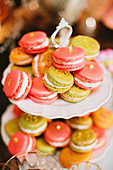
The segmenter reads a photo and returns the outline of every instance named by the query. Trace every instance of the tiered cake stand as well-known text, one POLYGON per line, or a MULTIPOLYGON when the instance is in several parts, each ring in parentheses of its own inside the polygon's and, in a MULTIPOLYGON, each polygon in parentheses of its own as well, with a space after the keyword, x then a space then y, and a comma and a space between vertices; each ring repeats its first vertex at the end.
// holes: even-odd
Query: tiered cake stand
MULTIPOLYGON (((65 101, 61 99, 60 98, 50 105, 43 105, 37 104, 32 101, 28 98, 20 101, 10 100, 11 102, 12 103, 17 105, 20 109, 27 113, 34 115, 42 116, 50 119, 61 118, 68 119, 72 117, 79 116, 81 117, 90 112, 92 112, 98 109, 109 100, 110 97, 112 92, 112 81, 109 73, 106 69, 106 68, 102 66, 104 70, 104 80, 102 85, 98 89, 93 91, 86 99, 80 102, 76 103, 70 103, 65 101)), ((110 145, 112 138, 113 131, 113 127, 109 128, 111 129, 106 130, 107 142, 105 146, 99 150, 97 150, 93 151, 92 158, 91 162, 95 162, 103 158, 103 157, 106 153, 110 147, 110 145)), ((4 127, 5 123, 10 120, 14 118, 13 111, 12 112, 13 106, 12 104, 10 105, 9 105, 4 113, 3 113, 1 121, 1 135, 3 140, 6 145, 8 145, 9 141, 9 138, 6 133, 4 127)), ((6 70, 5 69, 4 76, 8 73, 10 69, 10 64, 6 70)))

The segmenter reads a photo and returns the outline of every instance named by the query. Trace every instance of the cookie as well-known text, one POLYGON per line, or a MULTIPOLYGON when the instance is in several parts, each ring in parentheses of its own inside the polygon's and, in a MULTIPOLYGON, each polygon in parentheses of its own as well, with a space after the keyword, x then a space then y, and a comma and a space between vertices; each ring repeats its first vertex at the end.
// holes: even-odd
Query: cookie
POLYGON ((25 53, 22 47, 17 47, 13 49, 10 53, 9 58, 10 62, 14 62, 14 64, 19 65, 26 65, 31 63, 33 59, 33 55, 25 53))
POLYGON ((69 90, 64 93, 61 93, 60 96, 61 98, 69 102, 75 103, 85 99, 86 98, 87 98, 90 93, 90 90, 88 90, 82 89, 78 87, 75 85, 73 85, 69 90))
POLYGON ((71 40, 70 45, 77 47, 79 47, 83 49, 84 49, 86 56, 85 54, 85 58, 88 60, 91 60, 95 58, 97 56, 98 56, 100 49, 100 45, 98 41, 93 38, 87 36, 80 35, 73 37, 71 40))
POLYGON ((91 117, 90 116, 86 116, 84 117, 74 117, 70 119, 67 119, 66 122, 71 128, 76 129, 87 129, 91 127, 93 123, 93 121, 91 117))
POLYGON ((75 84, 81 88, 89 90, 93 90, 97 88, 102 84, 104 76, 104 72, 100 65, 99 64, 96 60, 87 60, 85 67, 75 72, 73 72, 74 76, 75 76, 74 79, 75 84))
POLYGON ((47 143, 43 137, 40 137, 36 139, 36 149, 43 152, 53 155, 55 154, 56 150, 56 148, 52 146, 51 146, 47 143))
POLYGON ((17 105, 13 105, 13 112, 14 116, 16 116, 18 118, 24 113, 17 105))
POLYGON ((77 162, 85 161, 89 161, 90 160, 92 156, 92 152, 82 153, 78 153, 73 151, 68 147, 63 148, 60 152, 59 157, 60 164, 61 163, 62 164, 64 168, 71 168, 72 165, 77 162))
POLYGON ((92 113, 92 117, 95 124, 97 126, 101 128, 102 128, 106 129, 111 127, 113 124, 113 112, 112 114, 111 109, 110 111, 107 107, 103 106, 101 107, 96 111, 92 113))
POLYGON ((44 83, 47 88, 51 91, 58 93, 63 93, 69 90, 73 84, 74 83, 74 79, 72 74, 70 72, 66 71, 59 70, 53 66, 51 66, 47 71, 45 74, 43 80, 44 78, 44 83))
POLYGON ((47 71, 50 66, 52 66, 53 60, 52 55, 54 51, 50 49, 48 49, 48 50, 40 54, 38 54, 33 58, 32 65, 32 71, 35 77, 45 76, 44 75, 46 71, 47 71))
POLYGON ((32 136, 38 136, 40 135, 46 130, 47 126, 47 120, 44 118, 40 116, 31 115, 26 113, 23 113, 19 120, 19 124, 20 128, 23 132, 28 134, 32 136))
POLYGON ((44 137, 45 139, 51 146, 56 147, 64 147, 68 145, 69 143, 70 138, 71 134, 71 130, 69 126, 67 124, 60 121, 57 121, 50 123, 47 128, 45 132, 44 133, 44 137))
POLYGON ((28 94, 30 90, 32 83, 32 79, 29 73, 27 72, 22 72, 21 70, 17 69, 14 70, 9 73, 8 74, 5 80, 5 81, 4 85, 3 90, 6 96, 11 99, 20 100, 25 99, 28 94))
POLYGON ((68 47, 63 47, 59 48, 56 50, 55 51, 53 54, 53 65, 57 68, 64 71, 75 71, 80 69, 84 67, 85 65, 86 60, 85 59, 85 54, 84 50, 78 47, 74 47, 70 46, 68 47))
POLYGON ((10 120, 4 125, 6 126, 4 126, 6 134, 10 137, 11 137, 17 132, 20 130, 19 126, 18 122, 19 124, 18 119, 19 118, 15 118, 10 120))
POLYGON ((24 35, 23 36, 20 40, 18 44, 22 47, 23 47, 23 48, 26 53, 30 53, 34 54, 37 53, 41 53, 47 50, 49 46, 49 41, 45 32, 39 31, 33 31, 35 32, 31 32, 27 33, 24 35))
POLYGON ((78 130, 73 133, 71 137, 71 139, 69 145, 72 150, 80 153, 85 153, 91 151, 95 148, 97 142, 97 138, 96 134, 93 130, 89 129, 86 129, 82 130, 78 130))
POLYGON ((53 103, 58 97, 57 93, 52 92, 46 88, 43 82, 43 78, 41 77, 35 77, 34 79, 33 77, 32 84, 30 91, 28 95, 29 98, 36 103, 41 104, 47 104, 45 105, 53 103))
POLYGON ((10 140, 8 146, 8 148, 9 152, 13 155, 17 154, 21 152, 29 152, 31 150, 35 149, 36 143, 36 138, 34 137, 29 136, 31 135, 26 134, 21 131, 20 131, 16 133, 10 138, 10 140))

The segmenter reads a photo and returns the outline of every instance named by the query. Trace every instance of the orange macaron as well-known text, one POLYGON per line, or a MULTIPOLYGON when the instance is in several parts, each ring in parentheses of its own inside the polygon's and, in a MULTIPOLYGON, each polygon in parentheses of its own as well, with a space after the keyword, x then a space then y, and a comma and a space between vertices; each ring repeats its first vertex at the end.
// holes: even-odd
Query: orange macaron
POLYGON ((103 106, 101 108, 96 111, 92 113, 92 117, 95 124, 97 126, 101 128, 105 128, 104 129, 110 128, 113 124, 113 114, 107 107, 103 106))

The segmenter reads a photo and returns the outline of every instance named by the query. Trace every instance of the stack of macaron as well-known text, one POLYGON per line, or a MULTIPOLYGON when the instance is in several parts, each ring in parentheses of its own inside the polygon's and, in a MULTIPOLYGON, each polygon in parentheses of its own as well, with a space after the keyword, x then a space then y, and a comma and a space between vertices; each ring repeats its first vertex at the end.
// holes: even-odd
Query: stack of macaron
POLYGON ((58 98, 58 94, 64 100, 74 103, 78 102, 87 98, 90 93, 94 90, 98 88, 102 84, 104 75, 103 70, 99 64, 94 58, 99 54, 100 45, 96 40, 90 37, 78 35, 71 39, 69 46, 65 47, 61 47, 57 49, 52 49, 49 45, 49 40, 45 32, 39 31, 35 31, 26 34, 20 39, 19 43, 20 47, 16 47, 16 48, 12 50, 9 56, 9 60, 13 63, 11 66, 10 71, 6 77, 3 90, 8 98, 16 100, 20 100, 28 97, 34 102, 40 104, 50 104, 54 102, 58 98))

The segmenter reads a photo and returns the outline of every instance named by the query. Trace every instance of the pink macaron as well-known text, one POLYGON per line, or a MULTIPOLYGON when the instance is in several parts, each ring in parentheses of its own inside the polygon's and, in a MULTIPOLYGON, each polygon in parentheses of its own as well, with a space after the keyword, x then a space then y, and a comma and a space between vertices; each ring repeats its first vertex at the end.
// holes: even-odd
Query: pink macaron
POLYGON ((106 132, 105 134, 105 129, 100 128, 94 125, 94 126, 91 127, 91 130, 92 128, 95 133, 96 133, 97 137, 97 142, 95 148, 95 150, 100 149, 105 146, 105 145, 107 141, 106 132))
POLYGON ((28 72, 24 72, 18 69, 14 69, 16 70, 11 71, 7 76, 5 80, 5 81, 4 85, 3 90, 6 96, 11 99, 20 100, 25 99, 28 94, 30 90, 32 84, 32 80, 31 76, 28 72))
POLYGON ((53 55, 53 65, 57 68, 64 71, 75 71, 80 69, 84 67, 85 65, 86 60, 85 59, 85 54, 84 50, 78 47, 74 47, 68 46, 70 47, 63 47, 56 50, 53 55))
POLYGON ((104 75, 104 72, 102 68, 96 60, 87 60, 86 63, 86 65, 81 69, 75 72, 73 72, 74 76, 74 80, 75 84, 81 88, 89 90, 93 90, 97 88, 102 84, 104 75))
POLYGON ((36 138, 27 134, 26 134, 21 131, 16 132, 12 137, 11 137, 9 142, 8 147, 9 152, 13 155, 17 154, 21 152, 26 152, 26 153, 30 151, 31 150, 35 149, 36 143, 36 138))
POLYGON ((58 97, 57 93, 52 92, 46 88, 46 87, 43 82, 43 78, 41 77, 35 77, 34 79, 33 77, 32 84, 29 94, 28 95, 28 96, 31 100, 37 103, 42 104, 50 104, 54 102, 58 97))
POLYGON ((57 147, 64 147, 68 145, 69 143, 70 138, 71 134, 71 128, 65 123, 60 121, 57 121, 50 123, 47 128, 45 132, 44 133, 45 140, 52 146, 57 147))
POLYGON ((19 44, 22 48, 23 46, 24 51, 27 53, 36 54, 34 53, 39 53, 43 52, 47 50, 49 46, 49 39, 47 37, 46 33, 41 31, 35 31, 33 32, 26 33, 25 35, 22 35, 24 36, 20 39, 19 44))

